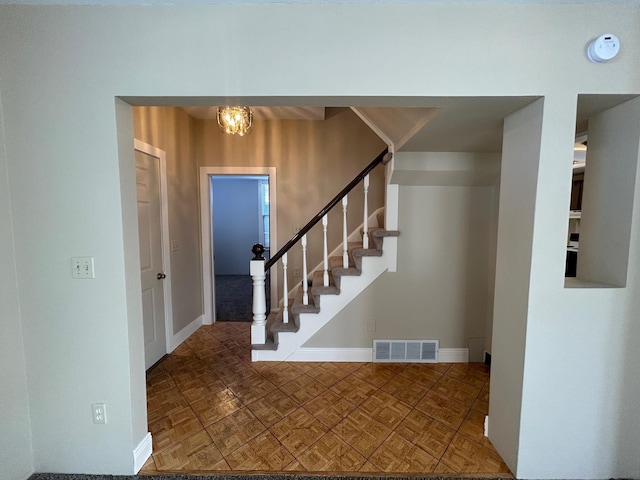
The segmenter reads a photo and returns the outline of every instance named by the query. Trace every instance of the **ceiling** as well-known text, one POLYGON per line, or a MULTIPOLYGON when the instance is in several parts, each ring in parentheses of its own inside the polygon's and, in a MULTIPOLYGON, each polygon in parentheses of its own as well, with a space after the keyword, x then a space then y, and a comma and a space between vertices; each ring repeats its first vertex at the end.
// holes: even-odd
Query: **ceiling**
MULTIPOLYGON (((253 116, 256 120, 262 119, 271 120, 325 120, 325 107, 305 107, 283 106, 252 106, 253 116)), ((199 119, 216 119, 217 106, 193 106, 191 107, 182 107, 186 112, 193 117, 199 119)))
MULTIPOLYGON (((502 135, 504 118, 537 100, 539 96, 507 96, 501 97, 463 97, 367 98, 339 99, 310 97, 306 98, 237 98, 234 103, 252 105, 255 120, 269 120, 280 119, 321 121, 331 116, 331 107, 344 106, 345 100, 350 102, 352 110, 382 138, 394 142, 397 151, 418 152, 422 151, 441 152, 476 152, 481 153, 500 152, 502 148, 502 135), (296 102, 312 106, 296 106, 296 102)), ((578 95, 576 122, 576 132, 586 132, 588 117, 631 99, 634 95, 578 95)), ((216 107, 201 105, 211 105, 211 99, 197 98, 182 98, 180 103, 190 105, 182 107, 193 117, 201 119, 216 119, 216 107)), ((131 99, 132 103, 142 104, 141 99, 131 99)))

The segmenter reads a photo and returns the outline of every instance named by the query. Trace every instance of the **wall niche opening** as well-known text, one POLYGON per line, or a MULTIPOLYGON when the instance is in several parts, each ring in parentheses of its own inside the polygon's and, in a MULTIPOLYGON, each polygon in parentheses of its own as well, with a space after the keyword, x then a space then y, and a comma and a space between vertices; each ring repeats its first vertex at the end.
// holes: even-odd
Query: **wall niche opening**
POLYGON ((565 287, 601 287, 605 288, 626 287, 634 198, 639 160, 640 132, 640 97, 625 95, 589 95, 578 95, 578 100, 571 200, 569 212, 567 243, 567 258, 565 287))

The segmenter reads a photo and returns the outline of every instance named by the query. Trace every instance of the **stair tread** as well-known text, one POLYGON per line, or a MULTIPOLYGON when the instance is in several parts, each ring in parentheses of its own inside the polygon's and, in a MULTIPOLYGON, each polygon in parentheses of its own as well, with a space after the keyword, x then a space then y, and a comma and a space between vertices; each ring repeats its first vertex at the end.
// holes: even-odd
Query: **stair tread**
POLYGON ((329 277, 329 285, 324 287, 324 276, 323 271, 316 271, 313 276, 313 280, 311 290, 313 295, 337 295, 340 293, 338 288, 335 284, 332 273, 328 271, 329 277))
POLYGON ((276 351, 278 347, 278 346, 272 339, 268 338, 264 344, 252 344, 251 348, 253 349, 251 350, 267 350, 276 351))
POLYGON ((300 290, 296 296, 292 305, 290 311, 296 314, 305 313, 319 313, 320 307, 316 305, 313 296, 309 290, 308 295, 309 299, 308 305, 304 305, 303 300, 303 292, 300 290))
POLYGON ((349 255, 349 267, 343 267, 343 260, 342 256, 329 257, 329 267, 331 271, 334 276, 359 276, 361 272, 354 264, 353 259, 349 255))
POLYGON ((308 291, 309 299, 308 305, 304 305, 302 287, 298 289, 294 298, 289 300, 289 318, 286 324, 282 322, 283 314, 282 309, 276 313, 271 313, 267 319, 267 339, 264 345, 252 345, 253 350, 278 350, 278 334, 289 332, 297 332, 300 328, 300 313, 320 313, 320 295, 340 295, 340 280, 342 276, 361 276, 362 257, 377 257, 382 256, 382 245, 384 237, 398 237, 400 232, 386 230, 380 227, 371 227, 368 232, 370 248, 365 249, 362 242, 348 242, 349 267, 343 267, 343 259, 342 255, 328 258, 328 264, 329 286, 324 286, 324 275, 322 270, 313 272, 311 284, 308 291))

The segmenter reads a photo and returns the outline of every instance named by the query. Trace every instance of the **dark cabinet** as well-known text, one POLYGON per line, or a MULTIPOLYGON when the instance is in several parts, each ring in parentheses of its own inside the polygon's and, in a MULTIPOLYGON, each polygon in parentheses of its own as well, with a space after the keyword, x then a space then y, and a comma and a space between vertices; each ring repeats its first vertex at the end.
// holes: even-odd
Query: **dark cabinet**
POLYGON ((581 210, 582 204, 582 200, 584 180, 584 172, 578 172, 573 175, 571 194, 571 199, 570 210, 581 210))

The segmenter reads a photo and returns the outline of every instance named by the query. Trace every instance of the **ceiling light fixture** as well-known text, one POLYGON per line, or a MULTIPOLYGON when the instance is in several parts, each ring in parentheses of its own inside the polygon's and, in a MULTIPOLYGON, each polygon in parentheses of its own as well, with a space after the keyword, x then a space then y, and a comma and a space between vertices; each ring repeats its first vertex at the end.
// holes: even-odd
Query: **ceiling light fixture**
POLYGON ((220 129, 225 133, 235 135, 243 136, 249 132, 252 126, 253 114, 250 107, 238 106, 217 107, 217 121, 220 129))

